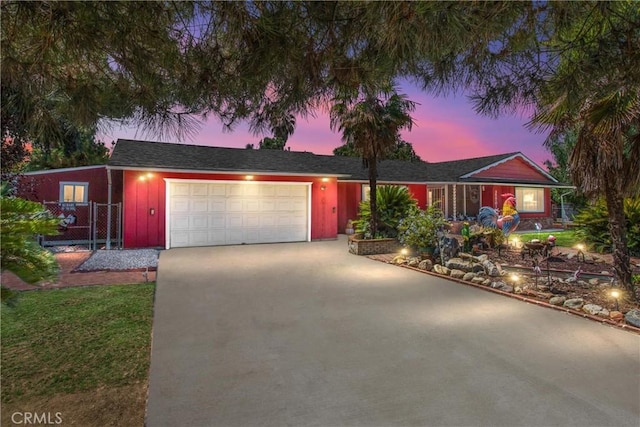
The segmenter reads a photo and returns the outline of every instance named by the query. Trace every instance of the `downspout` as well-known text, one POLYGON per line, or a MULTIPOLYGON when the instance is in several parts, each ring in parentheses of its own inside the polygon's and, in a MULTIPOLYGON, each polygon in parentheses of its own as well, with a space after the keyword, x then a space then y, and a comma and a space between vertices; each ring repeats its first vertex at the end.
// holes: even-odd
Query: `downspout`
POLYGON ((106 170, 107 170, 108 193, 107 206, 107 228, 106 245, 106 249, 109 250, 111 249, 111 228, 112 206, 112 180, 111 169, 107 166, 106 170))

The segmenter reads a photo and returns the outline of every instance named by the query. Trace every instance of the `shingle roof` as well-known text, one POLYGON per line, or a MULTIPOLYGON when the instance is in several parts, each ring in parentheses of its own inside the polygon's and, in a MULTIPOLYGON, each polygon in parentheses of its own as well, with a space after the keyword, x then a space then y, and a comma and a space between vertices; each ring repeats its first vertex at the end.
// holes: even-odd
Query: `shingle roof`
MULTIPOLYGON (((340 176, 341 180, 354 181, 368 181, 368 170, 364 167, 360 158, 338 156, 318 155, 308 152, 273 150, 260 150, 217 147, 120 139, 116 144, 108 164, 111 168, 138 168, 206 171, 287 174, 302 174, 340 176)), ((378 180, 382 182, 448 182, 481 181, 475 178, 461 179, 462 176, 521 153, 512 153, 435 163, 413 162, 398 160, 382 160, 378 166, 378 180)), ((511 180, 502 180, 490 179, 486 182, 502 182, 518 183, 511 180)), ((554 184, 549 180, 541 179, 540 184, 554 184)))

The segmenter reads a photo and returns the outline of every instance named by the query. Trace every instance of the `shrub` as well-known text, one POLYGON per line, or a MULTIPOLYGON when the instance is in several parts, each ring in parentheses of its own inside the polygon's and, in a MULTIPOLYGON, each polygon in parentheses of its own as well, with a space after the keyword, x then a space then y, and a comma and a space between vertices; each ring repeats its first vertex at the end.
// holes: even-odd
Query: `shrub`
MULTIPOLYGON (((577 227, 576 232, 576 236, 598 252, 609 252, 613 249, 608 226, 609 224, 608 212, 606 204, 602 199, 591 206, 584 209, 577 214, 573 222, 577 227)), ((630 198, 624 200, 624 210, 626 219, 627 231, 627 245, 631 255, 637 256, 640 255, 640 197, 630 198)))
POLYGON ((378 231, 376 236, 371 235, 370 225, 371 213, 370 203, 366 201, 361 202, 359 209, 360 213, 359 218, 354 223, 356 233, 362 233, 365 239, 375 238, 396 237, 398 233, 397 228, 401 219, 408 215, 411 210, 416 208, 417 201, 411 196, 406 187, 386 185, 378 187, 376 192, 376 196, 378 216, 378 231))
POLYGON ((415 208, 410 212, 408 216, 401 220, 398 226, 398 238, 401 244, 415 249, 437 247, 437 232, 443 229, 450 224, 445 220, 443 212, 435 206, 431 206, 425 210, 415 208))

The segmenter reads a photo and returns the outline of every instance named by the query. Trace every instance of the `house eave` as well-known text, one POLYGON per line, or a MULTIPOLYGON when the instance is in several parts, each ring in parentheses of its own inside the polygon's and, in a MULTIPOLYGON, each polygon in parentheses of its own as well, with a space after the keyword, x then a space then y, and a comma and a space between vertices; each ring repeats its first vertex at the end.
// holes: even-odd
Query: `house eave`
POLYGON ((103 168, 107 168, 107 165, 102 164, 102 165, 83 166, 66 168, 54 169, 41 170, 37 171, 32 171, 21 173, 20 175, 30 176, 47 174, 56 173, 60 173, 80 171, 87 170, 103 168))
POLYGON ((108 165, 107 168, 111 170, 136 171, 145 172, 157 172, 178 173, 217 174, 236 175, 281 176, 287 176, 298 177, 302 176, 321 177, 333 177, 337 178, 351 176, 346 174, 326 173, 308 173, 286 172, 276 171, 254 170, 242 170, 244 171, 219 169, 213 170, 187 169, 175 168, 144 167, 140 166, 128 166, 108 165))

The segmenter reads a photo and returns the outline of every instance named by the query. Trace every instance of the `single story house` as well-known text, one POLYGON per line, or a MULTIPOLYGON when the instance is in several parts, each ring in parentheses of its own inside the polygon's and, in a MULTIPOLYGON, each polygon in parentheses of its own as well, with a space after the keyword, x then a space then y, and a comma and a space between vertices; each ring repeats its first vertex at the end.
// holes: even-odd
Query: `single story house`
MULTIPOLYGON (((121 228, 124 248, 161 247, 168 248, 179 247, 302 241, 333 239, 344 232, 348 220, 357 218, 359 203, 368 197, 368 171, 362 165, 361 159, 290 151, 241 149, 128 140, 118 140, 107 165, 26 173, 20 188, 37 188, 35 194, 21 194, 34 200, 55 200, 67 207, 92 201, 122 204, 121 228)), ((436 163, 384 160, 379 163, 379 185, 405 185, 422 208, 437 203, 451 219, 474 217, 481 206, 502 207, 501 193, 515 193, 522 222, 551 222, 550 187, 566 187, 521 153, 500 155, 436 163)))

